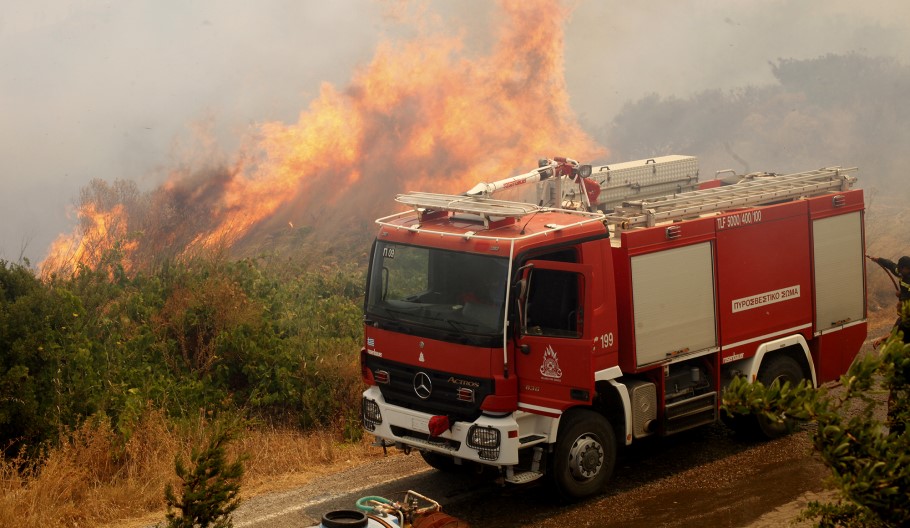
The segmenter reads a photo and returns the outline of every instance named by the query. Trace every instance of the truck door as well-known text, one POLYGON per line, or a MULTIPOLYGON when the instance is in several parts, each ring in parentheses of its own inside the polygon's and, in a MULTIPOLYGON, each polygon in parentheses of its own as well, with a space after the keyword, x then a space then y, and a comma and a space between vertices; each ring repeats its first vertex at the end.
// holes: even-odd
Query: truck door
POLYGON ((519 331, 516 364, 519 381, 519 408, 528 411, 555 415, 573 405, 590 402, 593 395, 592 331, 586 318, 592 313, 590 292, 591 278, 591 265, 546 261, 529 261, 524 269, 518 301, 519 331))

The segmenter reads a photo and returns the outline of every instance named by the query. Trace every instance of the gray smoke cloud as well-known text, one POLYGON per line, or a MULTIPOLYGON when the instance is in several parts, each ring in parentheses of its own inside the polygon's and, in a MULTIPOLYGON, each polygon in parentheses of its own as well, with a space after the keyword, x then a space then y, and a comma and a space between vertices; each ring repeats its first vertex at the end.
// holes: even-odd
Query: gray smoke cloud
MULTIPOLYGON (((72 205, 92 178, 134 180, 142 190, 156 188, 181 161, 197 126, 205 128, 228 158, 256 122, 293 122, 318 94, 322 82, 344 87, 358 66, 369 61, 379 40, 387 34, 407 35, 409 29, 397 23, 396 13, 423 9, 464 30, 466 47, 483 47, 490 43, 492 7, 485 1, 378 2, 365 0, 309 1, 109 2, 89 1, 70 4, 49 0, 0 0, 0 183, 0 258, 14 261, 23 256, 37 263, 58 234, 72 231, 72 205)), ((565 31, 565 72, 574 111, 591 134, 608 125, 626 103, 651 95, 685 97, 709 89, 727 90, 776 82, 769 63, 781 59, 807 59, 829 54, 851 53, 894 57, 906 65, 910 54, 910 7, 892 1, 707 1, 682 3, 668 0, 633 3, 594 0, 570 2, 573 12, 565 31)), ((527 32, 554 30, 545 19, 527 32)), ((560 153, 528 153, 528 164, 539 156, 560 153)))

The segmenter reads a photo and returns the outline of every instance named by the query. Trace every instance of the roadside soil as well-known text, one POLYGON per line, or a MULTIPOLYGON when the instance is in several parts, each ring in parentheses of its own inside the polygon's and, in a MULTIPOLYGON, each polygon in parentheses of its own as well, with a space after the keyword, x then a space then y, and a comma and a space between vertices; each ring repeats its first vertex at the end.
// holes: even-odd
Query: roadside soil
POLYGON ((606 494, 570 505, 559 500, 546 485, 517 488, 501 488, 485 475, 443 474, 426 466, 417 454, 406 455, 396 452, 386 457, 319 477, 298 488, 258 496, 245 501, 234 515, 234 527, 316 527, 325 512, 353 508, 356 500, 369 494, 399 500, 407 489, 415 490, 440 502, 445 512, 474 526, 487 528, 579 526, 604 527, 655 526, 700 528, 704 526, 763 528, 789 526, 809 501, 831 495, 824 485, 828 472, 813 454, 806 430, 772 442, 743 442, 719 424, 669 439, 660 439, 624 453, 606 494))

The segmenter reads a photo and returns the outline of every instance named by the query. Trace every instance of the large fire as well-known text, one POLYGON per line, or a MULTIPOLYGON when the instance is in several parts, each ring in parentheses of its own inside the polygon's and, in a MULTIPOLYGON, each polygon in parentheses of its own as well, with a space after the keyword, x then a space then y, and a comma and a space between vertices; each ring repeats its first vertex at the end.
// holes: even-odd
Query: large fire
POLYGON ((237 154, 234 164, 191 173, 175 171, 168 182, 145 199, 103 208, 84 194, 79 216, 89 219, 117 215, 123 225, 113 232, 106 221, 82 222, 73 235, 61 235, 51 248, 42 270, 65 271, 77 263, 94 264, 83 247, 91 245, 95 254, 102 239, 132 251, 132 263, 162 252, 175 256, 213 248, 231 248, 241 242, 296 224, 333 236, 342 229, 363 229, 378 215, 390 211, 394 194, 410 190, 460 193, 481 181, 491 181, 529 170, 539 157, 568 156, 585 161, 605 153, 581 130, 570 107, 563 72, 563 28, 570 13, 558 0, 503 0, 497 7, 494 40, 490 50, 477 56, 467 56, 462 36, 419 29, 420 36, 408 41, 388 40, 379 44, 372 62, 357 71, 345 90, 324 83, 320 95, 300 115, 297 124, 266 123, 259 126, 252 148, 237 154), (123 245, 126 236, 132 237, 130 246, 123 245))

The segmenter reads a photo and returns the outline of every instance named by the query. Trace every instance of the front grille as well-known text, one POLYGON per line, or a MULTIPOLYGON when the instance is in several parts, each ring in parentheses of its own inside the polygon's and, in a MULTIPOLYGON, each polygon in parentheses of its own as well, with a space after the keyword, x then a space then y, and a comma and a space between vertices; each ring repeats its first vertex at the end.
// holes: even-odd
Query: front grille
POLYGON ((407 365, 369 356, 365 360, 368 368, 375 372, 381 370, 388 373, 388 382, 377 385, 388 403, 428 414, 449 416, 453 420, 472 422, 481 415, 480 406, 485 398, 494 392, 494 380, 472 377, 426 369, 419 366, 407 365), (426 373, 432 384, 432 392, 426 400, 418 396, 414 389, 414 378, 420 372, 426 373), (473 401, 468 401, 463 397, 459 400, 459 389, 469 389, 473 391, 473 401))

